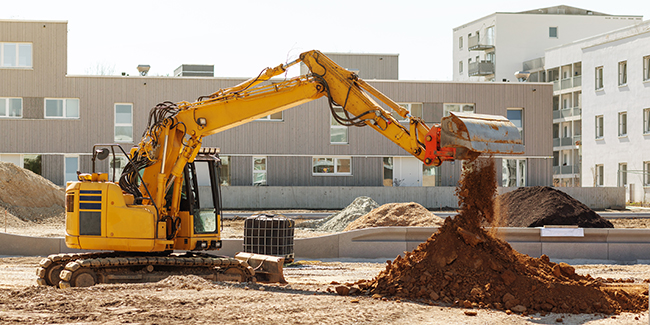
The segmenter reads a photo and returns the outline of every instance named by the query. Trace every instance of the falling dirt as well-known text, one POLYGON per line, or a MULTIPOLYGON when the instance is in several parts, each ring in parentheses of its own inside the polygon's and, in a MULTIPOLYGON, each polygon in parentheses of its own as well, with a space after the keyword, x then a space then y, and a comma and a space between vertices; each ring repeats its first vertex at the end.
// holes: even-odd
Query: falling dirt
POLYGON ((575 225, 584 228, 614 228, 613 224, 579 201, 559 190, 545 186, 536 186, 532 187, 523 187, 511 192, 506 193, 497 197, 496 204, 502 209, 500 214, 503 219, 502 226, 513 227, 540 227, 546 225, 575 225))
POLYGON ((575 273, 575 269, 567 264, 550 262, 548 257, 533 258, 515 251, 508 243, 489 234, 480 225, 485 220, 493 222, 496 187, 494 163, 492 159, 478 159, 465 165, 457 193, 461 213, 453 219, 448 218, 438 232, 411 252, 387 262, 386 269, 371 281, 360 280, 355 284, 360 290, 377 297, 393 297, 433 303, 439 301, 467 308, 488 308, 523 313, 593 313, 616 314, 623 312, 640 312, 648 309, 648 291, 646 285, 604 283, 588 275, 584 276, 575 273))
POLYGON ((430 227, 438 227, 442 225, 444 219, 435 215, 419 204, 414 202, 408 203, 393 203, 385 204, 360 217, 347 225, 344 231, 374 227, 405 226, 430 227))

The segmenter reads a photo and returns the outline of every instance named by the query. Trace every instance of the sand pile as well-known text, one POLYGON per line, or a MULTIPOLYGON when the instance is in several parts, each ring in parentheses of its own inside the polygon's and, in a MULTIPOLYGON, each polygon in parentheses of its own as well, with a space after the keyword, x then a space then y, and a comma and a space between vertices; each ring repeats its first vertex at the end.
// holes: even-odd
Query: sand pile
POLYGON ((330 232, 341 232, 352 222, 358 218, 368 213, 375 208, 380 206, 372 198, 363 196, 365 197, 358 197, 349 205, 341 211, 321 220, 307 221, 296 225, 296 227, 305 228, 311 228, 315 231, 330 232))
POLYGON ((385 204, 371 211, 347 225, 344 231, 348 231, 356 229, 375 227, 398 226, 438 227, 443 224, 444 219, 435 215, 419 204, 414 202, 408 203, 393 203, 385 204))
POLYGON ((54 217, 58 217, 65 212, 64 207, 64 201, 65 193, 63 189, 57 186, 48 180, 26 169, 20 168, 12 163, 0 162, 0 206, 5 209, 14 216, 24 221, 38 221, 54 217))
POLYGON ((496 201, 500 212, 500 217, 503 224, 500 226, 515 227, 540 227, 546 225, 575 225, 585 228, 614 228, 613 224, 576 199, 563 192, 547 186, 537 186, 533 187, 523 187, 511 192, 506 193, 498 196, 496 201))
POLYGON ((379 298, 389 296, 405 298, 427 302, 440 301, 470 308, 477 307, 504 309, 522 313, 544 312, 573 313, 599 313, 638 312, 647 310, 648 305, 647 286, 637 286, 601 283, 588 276, 577 275, 572 267, 566 264, 557 264, 549 261, 548 257, 534 258, 518 253, 506 242, 492 236, 480 227, 481 220, 492 220, 496 183, 493 159, 479 159, 466 165, 457 192, 461 208, 458 217, 447 219, 439 231, 411 252, 406 252, 404 258, 398 256, 395 260, 387 263, 386 269, 371 281, 359 280, 353 287, 379 298))

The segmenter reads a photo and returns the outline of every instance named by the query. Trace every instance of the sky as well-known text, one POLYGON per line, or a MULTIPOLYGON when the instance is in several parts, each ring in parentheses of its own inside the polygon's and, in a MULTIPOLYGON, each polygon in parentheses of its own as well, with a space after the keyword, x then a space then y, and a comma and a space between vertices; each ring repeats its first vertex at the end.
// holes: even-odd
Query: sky
MULTIPOLYGON (((138 64, 150 64, 149 76, 172 76, 175 68, 183 64, 213 64, 216 77, 254 77, 263 69, 293 60, 302 52, 315 49, 325 52, 348 53, 378 53, 399 54, 399 80, 451 80, 453 71, 452 56, 452 29, 495 12, 516 12, 560 5, 566 5, 614 15, 640 15, 650 20, 650 0, 569 0, 562 2, 506 0, 480 1, 476 0, 454 1, 426 0, 336 0, 314 1, 273 0, 229 1, 222 0, 148 1, 144 0, 80 1, 63 0, 51 1, 28 0, 14 1, 1 0, 0 19, 49 20, 68 20, 68 75, 95 74, 99 70, 136 75, 138 64)), ((299 74, 296 66, 289 72, 290 76, 299 74)))

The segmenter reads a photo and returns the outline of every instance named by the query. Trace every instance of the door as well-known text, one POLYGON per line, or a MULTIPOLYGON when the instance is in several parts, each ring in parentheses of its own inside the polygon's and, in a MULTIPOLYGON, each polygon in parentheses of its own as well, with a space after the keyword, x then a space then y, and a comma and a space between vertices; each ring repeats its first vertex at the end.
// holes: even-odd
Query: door
POLYGON ((393 186, 422 186, 422 169, 422 162, 416 158, 408 157, 394 157, 393 186))

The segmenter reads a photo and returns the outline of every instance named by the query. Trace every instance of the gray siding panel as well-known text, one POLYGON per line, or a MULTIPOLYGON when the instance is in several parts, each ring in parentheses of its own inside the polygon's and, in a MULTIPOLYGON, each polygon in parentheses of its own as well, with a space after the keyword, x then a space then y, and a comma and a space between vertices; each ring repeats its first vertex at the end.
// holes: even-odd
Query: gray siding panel
POLYGON ((23 119, 44 119, 44 97, 23 97, 23 119))
POLYGON ((60 186, 64 186, 64 155, 42 155, 42 176, 46 178, 55 184, 60 186))

